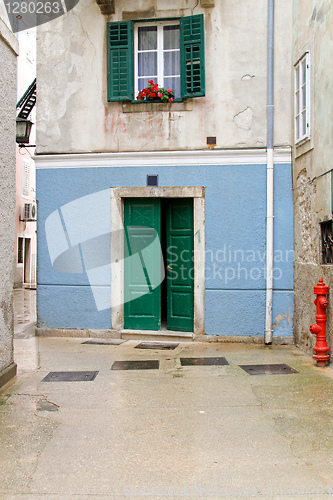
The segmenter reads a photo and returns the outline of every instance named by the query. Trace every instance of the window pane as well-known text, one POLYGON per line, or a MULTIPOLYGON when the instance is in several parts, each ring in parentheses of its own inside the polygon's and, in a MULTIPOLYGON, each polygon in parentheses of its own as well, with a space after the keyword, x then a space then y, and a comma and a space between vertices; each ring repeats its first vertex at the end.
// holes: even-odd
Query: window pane
POLYGON ((144 90, 143 89, 148 87, 148 81, 152 79, 155 79, 155 81, 157 80, 156 76, 152 76, 152 75, 142 78, 138 78, 138 91, 144 90))
POLYGON ((296 92, 296 97, 295 101, 296 107, 295 111, 296 115, 298 115, 300 111, 299 106, 300 93, 298 92, 296 92))
POLYGON ((158 75, 157 74, 157 53, 155 52, 143 52, 138 54, 138 76, 158 75))
POLYGON ((165 78, 164 81, 164 88, 168 89, 169 88, 170 88, 175 91, 175 98, 179 98, 181 97, 180 86, 180 77, 175 77, 173 78, 165 78))
POLYGON ((300 87, 299 75, 300 71, 299 68, 299 64, 296 69, 296 89, 297 91, 300 87))
POLYGON ((306 81, 306 58, 302 63, 302 83, 305 83, 306 81))
POLYGON ((164 42, 164 50, 171 49, 179 49, 180 47, 180 27, 179 25, 177 26, 164 26, 163 32, 164 42))
POLYGON ((157 48, 157 27, 155 26, 148 26, 146 27, 139 27, 138 30, 138 49, 141 50, 156 50, 157 48))
POLYGON ((304 134, 305 136, 307 131, 306 128, 307 130, 306 123, 306 112, 305 110, 302 114, 302 137, 304 134))
POLYGON ((171 52, 164 52, 164 74, 165 76, 169 76, 180 75, 180 51, 173 51, 171 52))
POLYGON ((295 120, 295 131, 296 139, 297 141, 300 137, 299 126, 299 118, 301 117, 297 116, 295 120))
POLYGON ((302 110, 305 110, 306 108, 306 87, 304 84, 304 87, 302 89, 302 110))

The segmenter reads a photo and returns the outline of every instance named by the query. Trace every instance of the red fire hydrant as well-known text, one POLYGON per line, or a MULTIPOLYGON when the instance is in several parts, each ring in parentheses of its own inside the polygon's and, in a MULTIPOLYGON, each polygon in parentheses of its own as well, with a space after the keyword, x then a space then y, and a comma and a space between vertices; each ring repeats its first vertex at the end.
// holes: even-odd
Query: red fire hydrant
POLYGON ((329 290, 329 287, 325 285, 322 278, 320 278, 318 284, 314 288, 314 294, 318 295, 314 302, 317 307, 316 322, 317 323, 310 326, 310 332, 318 337, 317 338, 316 344, 313 348, 316 354, 312 356, 317 362, 317 367, 325 367, 331 356, 328 354, 329 348, 326 341, 326 321, 327 323, 326 309, 328 306, 328 302, 326 296, 329 290))

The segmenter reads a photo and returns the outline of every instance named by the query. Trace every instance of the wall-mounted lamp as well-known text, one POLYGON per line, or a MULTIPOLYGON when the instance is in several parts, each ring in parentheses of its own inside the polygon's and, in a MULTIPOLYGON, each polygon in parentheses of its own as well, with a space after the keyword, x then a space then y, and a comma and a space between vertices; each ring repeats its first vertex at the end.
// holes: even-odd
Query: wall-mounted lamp
MULTIPOLYGON (((24 118, 18 117, 16 119, 16 143, 18 143, 20 147, 29 147, 29 140, 31 129, 33 123, 29 120, 24 118)), ((30 147, 34 147, 36 146, 30 145, 30 147)))

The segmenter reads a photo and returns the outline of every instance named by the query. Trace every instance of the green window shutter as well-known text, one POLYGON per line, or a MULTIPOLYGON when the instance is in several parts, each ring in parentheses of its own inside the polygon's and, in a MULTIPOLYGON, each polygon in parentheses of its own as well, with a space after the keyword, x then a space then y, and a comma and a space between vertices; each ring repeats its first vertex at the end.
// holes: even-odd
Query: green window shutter
POLYGON ((180 19, 181 54, 181 75, 182 97, 196 97, 205 95, 205 77, 204 54, 204 14, 199 15, 184 17, 180 19))
POLYGON ((132 22, 113 22, 107 23, 107 81, 108 101, 112 101, 133 100, 133 35, 132 22))

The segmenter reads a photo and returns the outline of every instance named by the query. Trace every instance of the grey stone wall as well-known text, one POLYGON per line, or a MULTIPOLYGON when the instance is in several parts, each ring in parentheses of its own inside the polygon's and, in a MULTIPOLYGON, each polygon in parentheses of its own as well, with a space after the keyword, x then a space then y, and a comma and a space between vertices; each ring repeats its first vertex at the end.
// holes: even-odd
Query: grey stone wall
POLYGON ((15 124, 16 84, 16 59, 18 47, 14 36, 0 17, 0 59, 1 63, 0 74, 0 180, 0 284, 0 385, 7 382, 10 377, 15 373, 13 362, 13 260, 15 227, 14 222, 15 194, 15 124))
MULTIPOLYGON (((331 62, 333 57, 333 3, 326 0, 295 0, 294 5, 293 58, 294 65, 307 50, 310 54, 311 72, 311 115, 310 119, 311 139, 299 147, 294 146, 293 170, 294 190, 295 254, 294 276, 295 290, 294 330, 296 343, 310 351, 317 338, 309 333, 309 326, 315 322, 316 308, 313 302, 314 298, 313 289, 321 276, 327 285, 333 287, 333 265, 321 265, 321 242, 320 221, 332 218, 333 120, 333 67, 331 62)), ((332 345, 333 335, 333 289, 329 301, 327 331, 328 343, 332 345)))

